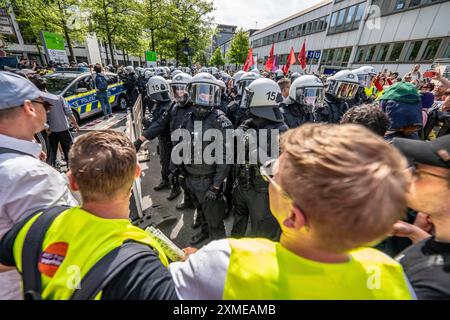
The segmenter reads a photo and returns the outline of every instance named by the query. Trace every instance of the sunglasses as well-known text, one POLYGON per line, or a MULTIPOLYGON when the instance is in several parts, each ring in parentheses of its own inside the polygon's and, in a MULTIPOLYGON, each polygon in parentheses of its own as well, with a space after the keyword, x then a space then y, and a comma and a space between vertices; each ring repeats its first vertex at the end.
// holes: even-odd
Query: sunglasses
POLYGON ((260 168, 260 172, 263 179, 267 182, 273 185, 277 191, 278 192, 289 202, 294 205, 295 205, 294 201, 292 198, 273 178, 278 171, 278 159, 272 159, 263 164, 260 168))
POLYGON ((52 106, 53 105, 45 101, 32 100, 31 102, 33 103, 37 103, 42 105, 47 113, 51 110, 52 106))
POLYGON ((431 172, 418 168, 416 163, 415 163, 409 168, 411 172, 413 177, 417 179, 422 179, 424 175, 432 176, 436 178, 447 180, 450 180, 450 177, 437 174, 431 172))

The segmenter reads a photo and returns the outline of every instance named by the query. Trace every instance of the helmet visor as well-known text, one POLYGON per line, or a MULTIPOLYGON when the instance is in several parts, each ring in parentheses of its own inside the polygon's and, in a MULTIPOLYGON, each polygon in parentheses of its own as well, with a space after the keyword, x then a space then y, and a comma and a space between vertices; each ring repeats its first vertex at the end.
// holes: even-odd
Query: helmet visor
POLYGON ((310 87, 308 88, 297 88, 296 93, 296 102, 302 105, 310 106, 311 107, 315 107, 319 106, 323 104, 324 96, 324 91, 322 87, 310 87))
POLYGON ((188 95, 187 86, 185 85, 172 85, 171 87, 172 91, 172 95, 174 98, 176 102, 186 102, 188 95))
POLYGON ((220 105, 221 94, 221 90, 219 86, 216 86, 208 84, 193 84, 190 88, 190 96, 192 101, 195 105, 207 107, 216 106, 220 105))
POLYGON ((238 95, 243 95, 245 90, 245 88, 246 88, 255 80, 242 80, 244 81, 240 81, 238 85, 238 95))
POLYGON ((370 88, 374 77, 373 75, 365 74, 359 74, 358 77, 359 82, 361 86, 366 88, 370 88))
POLYGON ((343 99, 352 99, 355 95, 357 91, 359 85, 354 83, 343 82, 337 81, 333 89, 333 93, 336 98, 343 99))

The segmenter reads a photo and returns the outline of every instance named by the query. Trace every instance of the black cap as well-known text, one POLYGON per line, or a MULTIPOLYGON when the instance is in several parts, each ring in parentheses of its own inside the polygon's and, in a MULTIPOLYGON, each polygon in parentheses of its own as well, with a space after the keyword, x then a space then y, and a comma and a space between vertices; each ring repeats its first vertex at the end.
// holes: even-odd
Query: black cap
POLYGON ((450 169, 450 135, 446 135, 433 141, 425 141, 397 138, 393 139, 393 145, 398 148, 411 163, 417 163, 450 169))

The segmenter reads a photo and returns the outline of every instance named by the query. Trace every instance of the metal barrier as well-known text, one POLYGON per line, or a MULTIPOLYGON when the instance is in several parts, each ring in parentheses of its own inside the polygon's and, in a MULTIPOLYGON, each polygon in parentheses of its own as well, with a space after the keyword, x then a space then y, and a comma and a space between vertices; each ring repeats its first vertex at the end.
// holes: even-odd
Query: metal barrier
MULTIPOLYGON (((142 113, 142 98, 140 94, 131 110, 128 110, 127 115, 126 131, 126 135, 130 138, 131 141, 135 141, 142 133, 142 115, 136 116, 136 112, 142 113)), ((135 211, 138 216, 137 218, 132 216, 131 219, 134 220, 143 218, 142 197, 141 178, 136 178, 133 184, 131 202, 131 212, 133 216, 135 211)))

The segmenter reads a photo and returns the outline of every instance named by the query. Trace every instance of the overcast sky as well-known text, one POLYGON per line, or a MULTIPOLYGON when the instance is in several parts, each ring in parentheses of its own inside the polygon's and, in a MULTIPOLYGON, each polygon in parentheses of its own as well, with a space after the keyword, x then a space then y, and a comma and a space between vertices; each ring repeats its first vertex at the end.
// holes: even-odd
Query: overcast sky
POLYGON ((245 29, 254 29, 257 21, 257 28, 260 29, 265 27, 275 22, 321 2, 323 0, 213 0, 216 9, 213 15, 217 24, 225 24, 236 25, 245 29))

